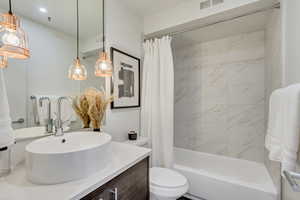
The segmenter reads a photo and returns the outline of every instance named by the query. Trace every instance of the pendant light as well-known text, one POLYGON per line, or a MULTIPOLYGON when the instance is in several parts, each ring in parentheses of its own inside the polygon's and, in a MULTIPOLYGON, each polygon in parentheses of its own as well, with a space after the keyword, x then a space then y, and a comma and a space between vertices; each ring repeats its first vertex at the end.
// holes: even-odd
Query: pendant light
POLYGON ((102 0, 103 13, 102 14, 102 29, 103 31, 102 50, 99 55, 99 57, 96 63, 95 68, 95 76, 102 77, 111 77, 113 73, 113 68, 112 63, 107 54, 105 50, 105 0, 102 0))
POLYGON ((0 55, 2 58, 1 63, 6 61, 8 57, 12 58, 21 59, 26 59, 30 57, 30 52, 28 46, 27 40, 27 36, 20 26, 20 22, 19 18, 12 13, 12 5, 11 0, 9 0, 9 9, 8 13, 1 14, 0 17, 0 55))
POLYGON ((73 64, 71 65, 69 69, 69 73, 68 77, 73 80, 86 80, 87 78, 87 71, 84 65, 82 65, 79 56, 79 13, 78 0, 76 0, 77 19, 77 55, 76 59, 75 59, 73 64))

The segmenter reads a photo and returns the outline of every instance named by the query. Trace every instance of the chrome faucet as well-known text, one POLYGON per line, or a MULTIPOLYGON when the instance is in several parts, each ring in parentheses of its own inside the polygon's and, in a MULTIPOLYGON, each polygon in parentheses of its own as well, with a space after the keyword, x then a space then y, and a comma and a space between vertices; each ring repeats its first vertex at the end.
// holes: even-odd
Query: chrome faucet
POLYGON ((57 103, 57 114, 55 122, 55 131, 54 135, 56 136, 60 136, 64 135, 63 130, 63 122, 61 118, 61 105, 63 100, 69 100, 69 98, 67 97, 59 97, 57 103))
POLYGON ((41 97, 39 100, 39 106, 42 107, 43 105, 43 101, 46 101, 44 100, 48 101, 48 110, 47 108, 48 115, 47 113, 48 117, 45 121, 45 127, 46 133, 52 133, 53 131, 53 119, 51 117, 51 101, 49 97, 41 97))

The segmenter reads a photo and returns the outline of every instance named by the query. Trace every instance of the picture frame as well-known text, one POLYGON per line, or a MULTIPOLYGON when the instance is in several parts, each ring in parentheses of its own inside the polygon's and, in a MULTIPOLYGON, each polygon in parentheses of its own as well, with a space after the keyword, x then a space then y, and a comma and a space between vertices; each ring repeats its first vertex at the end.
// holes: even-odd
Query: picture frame
POLYGON ((140 70, 140 59, 125 52, 115 48, 111 46, 111 58, 113 66, 113 75, 111 81, 111 93, 113 97, 113 100, 111 104, 111 109, 117 109, 136 108, 140 107, 141 101, 140 70))

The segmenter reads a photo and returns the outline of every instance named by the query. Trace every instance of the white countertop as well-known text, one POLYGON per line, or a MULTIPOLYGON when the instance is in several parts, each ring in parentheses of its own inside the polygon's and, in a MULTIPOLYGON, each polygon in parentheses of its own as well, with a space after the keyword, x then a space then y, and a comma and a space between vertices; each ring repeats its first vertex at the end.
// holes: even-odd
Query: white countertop
POLYGON ((25 164, 20 165, 8 176, 0 178, 0 200, 77 200, 85 196, 128 169, 151 154, 151 150, 144 148, 117 142, 112 142, 113 157, 111 163, 105 169, 94 174, 84 179, 55 185, 37 185, 30 182, 26 179, 25 164))
POLYGON ((148 137, 144 137, 140 136, 136 139, 138 140, 126 140, 125 143, 131 144, 137 146, 143 146, 148 144, 149 143, 149 139, 148 137))

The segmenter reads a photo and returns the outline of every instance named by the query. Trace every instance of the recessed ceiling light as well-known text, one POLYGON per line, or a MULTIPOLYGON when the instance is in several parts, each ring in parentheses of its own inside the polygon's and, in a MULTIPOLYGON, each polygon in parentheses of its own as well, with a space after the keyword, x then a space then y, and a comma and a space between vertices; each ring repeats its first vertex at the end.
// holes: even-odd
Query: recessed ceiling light
POLYGON ((42 7, 41 8, 40 6, 39 11, 43 13, 47 13, 48 12, 46 8, 42 7))

